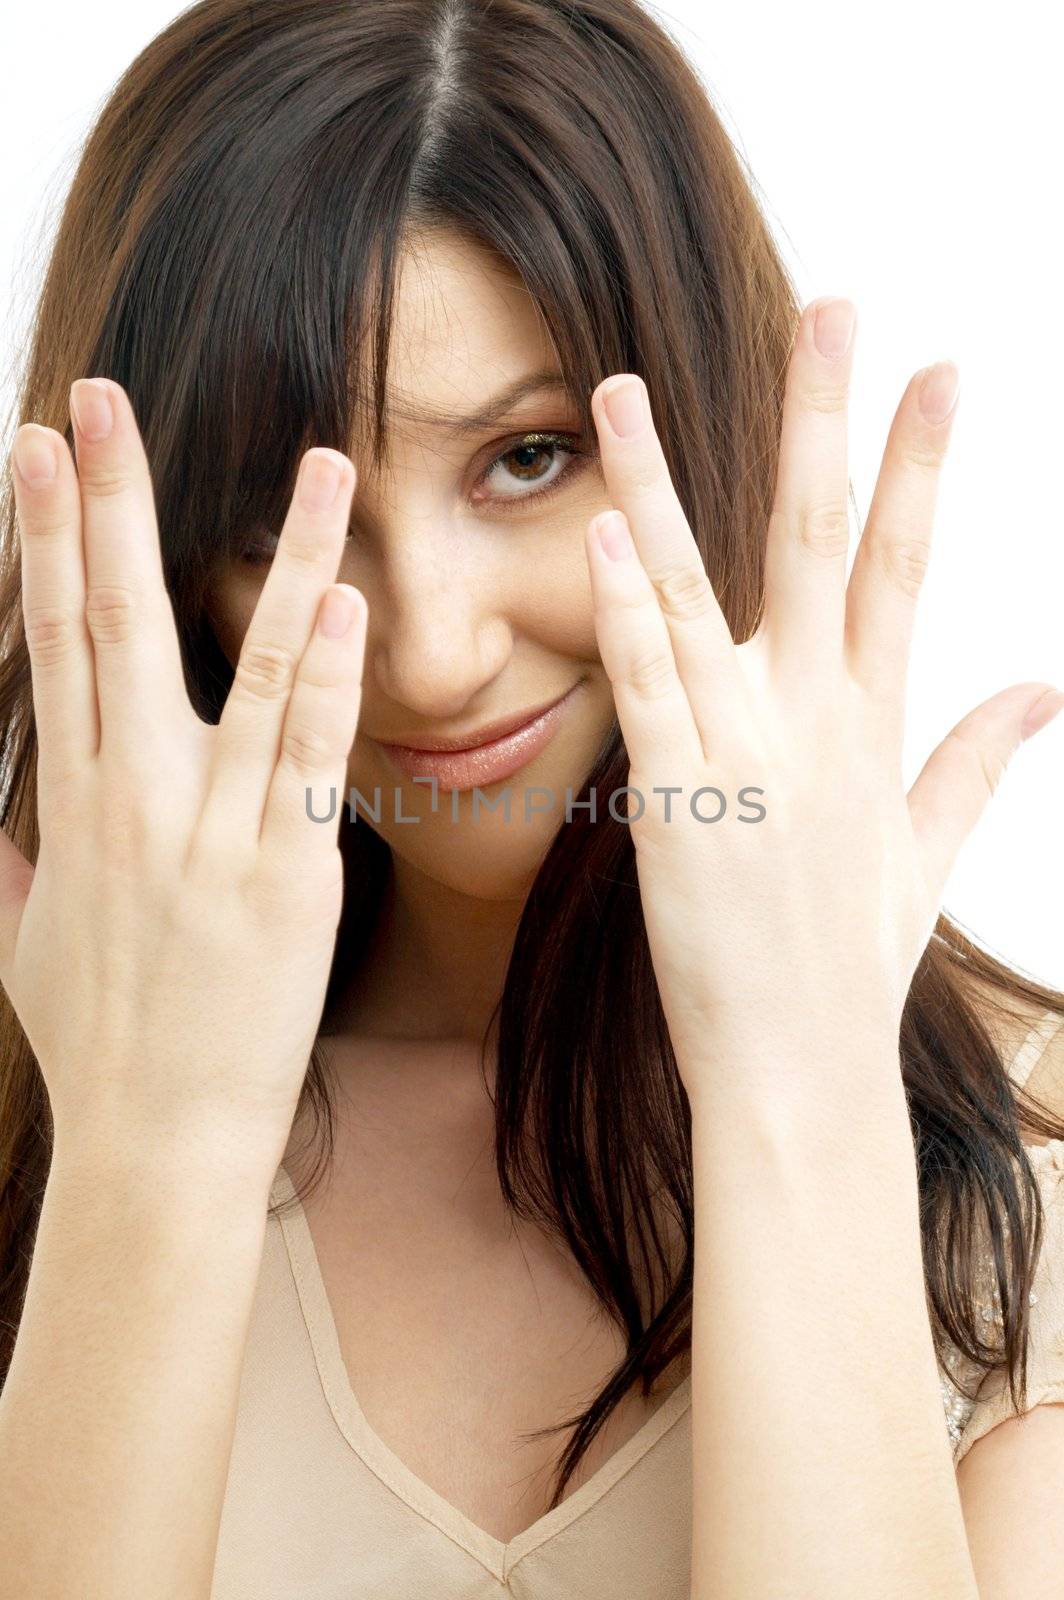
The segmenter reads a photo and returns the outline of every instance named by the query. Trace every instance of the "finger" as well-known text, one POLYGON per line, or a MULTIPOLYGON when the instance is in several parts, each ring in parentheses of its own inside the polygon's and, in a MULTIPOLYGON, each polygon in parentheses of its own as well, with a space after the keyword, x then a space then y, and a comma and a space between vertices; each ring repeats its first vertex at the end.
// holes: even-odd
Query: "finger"
POLYGON ((343 551, 356 475, 350 459, 336 450, 320 447, 305 452, 278 545, 241 647, 230 691, 219 722, 210 789, 201 825, 257 839, 262 831, 264 810, 280 752, 282 732, 297 671, 312 634, 324 588, 335 580, 343 551))
POLYGON ((334 584, 326 591, 319 609, 313 634, 301 661, 289 699, 281 737, 281 749, 267 797, 259 844, 283 865, 306 857, 307 848, 324 853, 336 850, 339 819, 345 799, 347 763, 359 719, 367 614, 366 601, 358 590, 347 584, 334 584))
POLYGON ((78 478, 68 445, 58 431, 27 423, 17 431, 12 452, 12 478, 20 530, 20 553, 23 615, 32 677, 32 694, 38 746, 38 797, 42 807, 58 785, 67 783, 97 755, 100 731, 93 649, 85 618, 85 577, 78 478))
POLYGON ((847 592, 845 633, 847 662, 851 674, 892 717, 899 732, 903 723, 906 679, 917 602, 929 558, 935 507, 955 410, 958 382, 957 367, 951 362, 941 362, 913 376, 895 413, 867 518, 854 561, 847 592))
POLYGON ((10 998, 9 981, 22 914, 34 875, 34 870, 7 835, 0 830, 0 982, 10 998))
POLYGON ((967 713, 932 753, 909 791, 908 802, 915 834, 922 853, 927 880, 939 901, 960 848, 977 823, 1021 741, 1038 731, 1064 706, 1064 693, 1046 684, 1020 683, 1000 692, 967 713))
POLYGON ((782 682, 806 683, 811 675, 834 671, 842 662, 845 606, 845 575, 849 539, 847 410, 857 310, 845 299, 820 299, 805 308, 798 330, 786 380, 777 481, 766 546, 763 626, 771 658, 782 682))
POLYGON ((174 720, 194 718, 185 685, 175 621, 164 579, 150 468, 129 398, 118 383, 104 378, 81 379, 72 384, 70 400, 82 511, 87 626, 92 641, 100 722, 100 754, 111 749, 129 758, 148 758, 170 738, 174 720))
POLYGON ((682 783, 692 761, 703 758, 701 738, 677 670, 671 638, 655 589, 644 569, 623 513, 611 510, 590 520, 585 539, 591 584, 595 629, 602 663, 611 682, 618 719, 633 772, 641 776, 653 775, 664 785, 682 783))
POLYGON ((733 639, 710 582, 701 553, 675 489, 653 421, 645 384, 637 375, 622 374, 603 381, 592 395, 592 410, 597 426, 601 464, 611 501, 624 515, 638 554, 640 570, 653 586, 672 648, 672 656, 706 755, 720 747, 728 727, 742 714, 740 676, 733 639))

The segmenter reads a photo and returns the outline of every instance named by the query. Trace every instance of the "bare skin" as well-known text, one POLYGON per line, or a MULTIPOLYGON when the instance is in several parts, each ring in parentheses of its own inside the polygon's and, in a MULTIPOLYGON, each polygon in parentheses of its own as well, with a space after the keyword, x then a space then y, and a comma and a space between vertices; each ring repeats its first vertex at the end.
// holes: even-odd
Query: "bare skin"
MULTIPOLYGON (((481 474, 531 430, 564 429, 564 397, 538 398, 473 437, 411 421, 404 409, 433 404, 447 422, 550 358, 528 299, 486 259, 441 239, 425 241, 400 291, 390 475, 360 478, 354 543, 342 546, 353 484, 350 458, 311 451, 273 562, 217 573, 211 614, 238 673, 218 729, 199 722, 185 699, 154 529, 150 476, 127 397, 115 383, 83 386, 109 413, 103 432, 76 420, 77 471, 61 434, 31 425, 16 438, 24 597, 38 731, 41 852, 34 868, 0 835, 0 976, 45 1074, 57 1135, 18 1342, 0 1407, 0 1568, 36 1596, 208 1594, 269 1183, 296 1136, 291 1122, 325 985, 339 908, 339 854, 327 830, 308 830, 301 802, 306 781, 393 784, 380 741, 467 735, 572 690, 567 719, 519 778, 560 792, 579 785, 619 702, 623 721, 661 681, 633 626, 613 631, 609 680, 598 652, 627 572, 598 565, 592 602, 587 535, 597 512, 621 504, 647 555, 659 533, 693 553, 656 457, 613 450, 609 488, 595 464, 551 496, 512 513, 481 497, 481 474), (354 619, 348 633, 323 627, 325 589, 354 619), (336 499, 304 493, 329 464, 339 473, 336 499), (662 517, 636 492, 649 481, 662 517)), ((334 1044, 342 1091, 333 1179, 308 1210, 345 1358, 370 1422, 408 1465, 482 1528, 509 1539, 545 1511, 556 1438, 525 1449, 519 1435, 574 1411, 612 1369, 620 1348, 562 1255, 504 1217, 489 1158, 490 1108, 476 1056, 521 905, 557 819, 432 814, 426 792, 408 788, 406 812, 423 800, 420 827, 379 824, 394 856, 393 889, 367 966, 348 987, 334 1044)), ((734 1102, 725 1082, 704 1084, 695 1109, 700 1266, 695 1289, 695 1590, 701 1600, 717 1562, 729 1595, 776 1594, 838 1554, 836 1594, 885 1593, 876 1539, 916 1567, 885 1576, 893 1589, 970 1596, 973 1582, 931 1365, 917 1238, 911 1140, 895 1078, 896 1029, 860 1030, 881 996, 871 983, 839 1034, 799 1040, 783 1065, 795 1085, 860 1048, 890 1086, 855 1129, 836 1092, 837 1124, 802 1109, 786 1142, 758 1097, 780 1054, 763 1042, 763 1011, 734 1037, 734 1102), (790 1335, 785 1350, 760 1348, 766 1383, 736 1396, 709 1365, 715 1342, 790 1335), (765 1188, 749 1187, 748 1147, 726 1124, 732 1114, 787 1156, 765 1188), (835 1326, 801 1319, 820 1291, 848 1305, 852 1361, 841 1364, 835 1326), (827 1139, 834 1156, 852 1148, 854 1207, 839 1211, 835 1176, 815 1155, 827 1139), (799 1378, 824 1402, 813 1450, 804 1423, 799 1378), (837 1522, 859 1446, 865 1468, 849 1526, 837 1522), (783 1203, 802 1228, 803 1257, 776 1227, 783 1203), (862 1427, 861 1406, 891 1416, 894 1434, 862 1427), (765 1547, 766 1494, 775 1496, 779 1539, 765 1547), (869 1239, 883 1271, 873 1283, 864 1268, 869 1239), (925 1534, 895 1551, 897 1526, 925 1534)), ((684 1017, 686 929, 666 926, 681 897, 648 895, 677 1017, 684 1017)), ((988 1507, 1016 1462, 982 1440, 962 1508, 988 1507)), ((1019 1568, 1023 1529, 981 1512, 979 1562, 1019 1568)), ((590 1452, 572 1491, 644 1421, 651 1407, 629 1401, 590 1452)), ((1029 1475, 1049 1474, 1059 1415, 1048 1405, 1022 1447, 1029 1475)), ((986 756, 1011 752, 1023 708, 1014 692, 986 756)), ((706 1053, 672 1029, 682 1074, 694 1086, 706 1053)), ((685 690, 705 681, 699 652, 684 656, 685 690)), ((785 488, 804 452, 787 431, 785 488)), ((665 624, 645 585, 641 623, 665 624)), ((842 483, 837 427, 826 467, 842 483)), ((779 608, 787 624, 810 621, 800 605, 779 608)), ((793 384, 810 382, 808 339, 793 384)), ((1041 1558, 1052 1558, 1045 1517, 1038 1525, 1041 1558)))
MULTIPOLYGON (((394 850, 395 888, 368 964, 349 991, 341 1034, 329 1042, 344 1090, 331 1179, 308 1198, 306 1212, 348 1372, 368 1421, 404 1463, 483 1529, 507 1541, 546 1512, 563 1431, 532 1443, 519 1435, 584 1409, 623 1355, 623 1340, 603 1316, 576 1267, 542 1233, 507 1217, 491 1156, 492 1109, 481 1078, 476 1043, 495 1003, 521 903, 557 819, 523 820, 518 799, 509 829, 498 814, 472 817, 466 793, 460 822, 430 812, 425 791, 407 783, 402 811, 422 817, 417 826, 395 825, 386 809, 378 829, 394 850)), ((568 483, 537 506, 534 479, 562 478, 566 457, 545 454, 522 483, 519 460, 504 461, 475 493, 513 496, 513 507, 478 503, 470 491, 490 461, 525 432, 576 427, 570 399, 548 392, 529 398, 475 435, 448 442, 439 426, 394 421, 389 430, 393 471, 375 483, 360 466, 350 542, 337 576, 365 593, 369 608, 362 709, 348 776, 366 795, 397 780, 372 737, 461 732, 543 703, 582 680, 580 699, 556 739, 509 783, 577 788, 613 718, 612 691, 597 656, 583 535, 588 519, 611 502, 595 463, 570 462, 568 483)), ((401 282, 390 384, 399 407, 461 416, 516 377, 554 365, 533 305, 513 277, 463 242, 438 236, 422 241, 401 282)), ((220 574, 210 601, 213 623, 230 660, 236 658, 267 567, 237 564, 220 574)), ((649 1401, 630 1394, 597 1436, 566 1489, 567 1497, 633 1434, 686 1374, 686 1365, 667 1375, 649 1401)))
MULTIPOLYGON (((492 1118, 475 1047, 496 999, 521 901, 554 824, 510 826, 464 808, 460 824, 431 814, 423 792, 406 784, 403 810, 420 816, 419 826, 379 825, 393 852, 394 885, 370 960, 349 990, 342 1034, 332 1043, 345 1094, 331 1182, 307 1201, 308 1219, 348 1371, 369 1422, 405 1463, 473 1521, 502 1539, 513 1538, 548 1508, 550 1468, 565 1434, 525 1443, 520 1433, 573 1413, 595 1394, 623 1351, 617 1330, 605 1323, 580 1276, 551 1243, 505 1214, 491 1155, 492 1118)), ((533 397, 478 436, 447 438, 446 419, 474 408, 509 379, 553 364, 534 308, 515 279, 465 243, 435 234, 420 240, 401 282, 391 376, 396 413, 439 410, 445 426, 394 417, 389 432, 392 472, 383 483, 360 472, 351 541, 339 572, 370 602, 362 710, 349 776, 366 793, 396 781, 373 736, 448 735, 543 702, 581 679, 582 695, 566 728, 512 784, 577 785, 615 710, 599 654, 583 538, 590 517, 618 502, 596 459, 550 499, 494 513, 469 492, 483 466, 520 430, 566 427, 565 399, 533 397)), ((212 610, 222 646, 235 660, 265 569, 238 564, 218 576, 212 610)), ((567 1489, 570 1494, 643 1422, 690 1368, 687 1361, 648 1402, 630 1395, 595 1441, 567 1489)), ((500 491, 523 492, 503 463, 495 469, 500 491)))
MULTIPOLYGON (((461 1043, 345 1040, 335 1046, 345 1085, 332 1177, 309 1196, 305 1209, 348 1376, 370 1425, 408 1467, 477 1525, 506 1543, 548 1511, 554 1463, 568 1436, 564 1431, 530 1442, 519 1435, 571 1415, 588 1404, 625 1352, 619 1332, 601 1315, 575 1263, 539 1231, 506 1215, 491 1156, 490 1106, 477 1088, 474 1051, 461 1043)), ((566 1499, 641 1426, 688 1371, 686 1364, 665 1375, 651 1399, 630 1392, 599 1433, 565 1489, 566 1499)))

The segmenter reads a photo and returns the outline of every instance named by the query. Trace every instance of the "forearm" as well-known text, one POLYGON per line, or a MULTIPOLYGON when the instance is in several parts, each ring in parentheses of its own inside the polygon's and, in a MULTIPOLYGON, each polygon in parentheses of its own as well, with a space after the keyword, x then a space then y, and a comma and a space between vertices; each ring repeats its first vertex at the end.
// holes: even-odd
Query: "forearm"
POLYGON ((46 1190, 21 1324, 0 1410, 0 1600, 68 1600, 75 1595, 114 1600, 207 1600, 234 1428, 239 1379, 265 1234, 270 1175, 258 1170, 236 1177, 223 1158, 151 1158, 131 1151, 115 1161, 56 1155, 46 1190))
POLYGON ((744 1045, 740 1074, 703 1073, 693 1112, 695 1227, 692 1396, 694 1430, 693 1600, 973 1600, 977 1597, 943 1410, 922 1272, 916 1166, 895 1045, 851 1036, 847 1047, 825 1038, 806 1048, 788 1047, 760 1066, 760 1079, 785 1086, 778 1094, 759 1087, 758 1046, 744 1045))

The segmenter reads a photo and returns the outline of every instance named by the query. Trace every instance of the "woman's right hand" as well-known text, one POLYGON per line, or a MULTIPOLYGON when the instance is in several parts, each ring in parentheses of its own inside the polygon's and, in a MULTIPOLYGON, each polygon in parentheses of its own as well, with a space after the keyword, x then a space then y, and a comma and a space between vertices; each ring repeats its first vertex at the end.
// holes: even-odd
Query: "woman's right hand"
POLYGON ((347 762, 359 715, 367 605, 358 590, 336 583, 356 474, 348 457, 322 447, 306 453, 273 561, 241 649, 231 690, 217 727, 198 717, 186 694, 174 617, 164 580, 149 466, 129 398, 114 381, 95 379, 74 385, 76 463, 59 432, 28 423, 15 436, 13 474, 21 535, 23 603, 37 734, 38 860, 33 867, 0 832, 0 976, 45 1077, 57 1145, 124 1151, 132 1138, 183 1157, 209 1144, 210 1154, 271 1177, 283 1156, 323 1007, 343 896, 337 822, 317 823, 306 814, 308 786, 316 815, 343 808, 347 762), (330 638, 320 626, 333 602, 352 613, 347 633, 330 638), (316 489, 331 472, 336 495, 316 489), (44 468, 51 458, 55 476, 29 481, 44 468), (106 436, 93 422, 114 418, 106 436))

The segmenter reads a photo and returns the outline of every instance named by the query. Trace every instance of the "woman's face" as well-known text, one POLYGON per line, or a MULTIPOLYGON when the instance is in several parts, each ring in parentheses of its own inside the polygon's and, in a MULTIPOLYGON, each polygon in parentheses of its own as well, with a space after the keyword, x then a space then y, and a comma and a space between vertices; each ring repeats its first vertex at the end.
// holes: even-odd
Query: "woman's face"
MULTIPOLYGON (((349 539, 337 578, 361 589, 369 610, 359 730, 348 763, 348 780, 372 806, 380 789, 380 820, 369 822, 398 856, 435 880, 479 897, 507 897, 525 892, 564 814, 568 788, 575 799, 614 716, 611 688, 598 656, 584 543, 589 518, 609 505, 594 438, 582 437, 572 401, 557 381, 499 409, 494 398, 522 379, 559 369, 535 309, 523 287, 488 254, 451 235, 433 231, 402 259, 393 335, 387 420, 388 464, 373 478, 354 441, 349 452, 358 472, 349 539), (509 750, 509 775, 499 777, 497 746, 474 759, 452 758, 433 786, 413 774, 430 775, 434 758, 404 758, 385 744, 424 746, 468 736, 473 744, 491 724, 515 722, 568 695, 545 742, 527 735, 509 750), (522 441, 523 435, 566 434, 565 442, 522 441)), ((207 606, 221 646, 234 665, 267 572, 277 535, 270 535, 258 558, 234 561, 216 577, 207 606)), ((328 794, 313 799, 317 811, 326 810, 328 794)))

